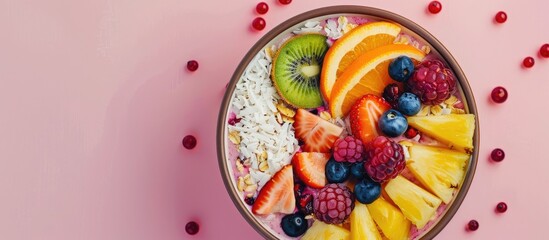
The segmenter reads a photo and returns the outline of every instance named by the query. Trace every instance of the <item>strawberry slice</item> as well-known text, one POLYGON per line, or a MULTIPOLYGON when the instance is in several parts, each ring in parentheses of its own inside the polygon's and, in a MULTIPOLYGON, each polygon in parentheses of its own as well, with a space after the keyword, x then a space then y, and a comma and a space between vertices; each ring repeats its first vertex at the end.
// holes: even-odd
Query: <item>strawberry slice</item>
POLYGON ((327 153, 305 152, 301 152, 295 154, 292 160, 293 165, 296 173, 301 180, 307 185, 314 188, 321 188, 325 186, 327 182, 325 175, 325 166, 332 154, 327 153))
POLYGON ((292 165, 287 165, 277 172, 273 176, 261 189, 252 207, 252 213, 261 215, 275 213, 282 213, 289 214, 294 212, 295 208, 294 183, 292 165))
POLYGON ((295 117, 295 121, 293 124, 295 131, 296 137, 304 142, 303 151, 308 152, 318 152, 329 153, 333 144, 339 137, 343 130, 342 128, 323 119, 303 109, 298 109, 295 117))
POLYGON ((378 125, 378 122, 382 114, 391 108, 390 104, 380 97, 371 94, 367 94, 355 102, 350 111, 349 117, 352 133, 355 137, 359 138, 365 144, 371 142, 375 137, 379 136, 381 132, 378 125))

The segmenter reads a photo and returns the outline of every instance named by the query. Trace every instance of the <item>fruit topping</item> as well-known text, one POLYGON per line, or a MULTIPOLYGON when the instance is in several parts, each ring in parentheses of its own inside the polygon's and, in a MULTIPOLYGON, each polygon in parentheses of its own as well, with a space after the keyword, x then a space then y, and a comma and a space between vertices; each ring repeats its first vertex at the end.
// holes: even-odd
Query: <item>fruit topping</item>
POLYGON ((319 87, 320 73, 324 56, 328 48, 325 36, 318 34, 305 34, 296 36, 286 41, 279 50, 273 60, 272 73, 273 82, 280 96, 289 104, 297 108, 303 108, 307 109, 320 107, 323 103, 319 87))
POLYGON ((274 213, 284 213, 288 214, 293 212, 295 208, 294 183, 292 165, 287 165, 277 172, 261 189, 252 208, 252 212, 255 214, 262 215, 274 213))
POLYGON ((256 5, 256 12, 259 14, 266 14, 268 12, 269 8, 268 4, 264 2, 261 2, 256 5))
POLYGON ((303 141, 304 143, 302 147, 303 151, 308 152, 319 152, 328 153, 336 140, 337 140, 343 131, 342 128, 323 119, 303 109, 298 109, 295 116, 295 121, 293 124, 295 131, 296 138, 303 141))
POLYGON ((539 53, 542 57, 547 58, 549 58, 549 44, 547 43, 543 44, 540 48, 539 53))
POLYGON ((319 191, 317 198, 314 199, 314 213, 317 219, 326 223, 335 224, 339 224, 344 222, 349 216, 354 207, 354 198, 351 192, 348 187, 343 184, 337 184, 333 183, 327 185, 319 191))
POLYGON ((353 211, 350 216, 350 227, 351 233, 350 240, 381 240, 382 238, 375 223, 370 214, 366 205, 359 202, 357 202, 353 211))
POLYGON ((467 226, 468 226, 468 230, 472 231, 476 231, 479 227, 479 225, 478 221, 474 220, 470 220, 467 226))
POLYGON ((182 141, 182 145, 187 149, 192 149, 196 146, 197 142, 196 138, 192 135, 188 135, 184 137, 182 141))
POLYGON ((468 152, 472 152, 473 148, 473 138, 475 127, 475 115, 471 114, 446 114, 448 115, 430 116, 418 116, 408 117, 408 121, 409 125, 417 129, 421 132, 443 143, 451 149, 468 152))
POLYGON ((411 139, 415 137, 419 134, 418 130, 410 126, 408 126, 408 128, 404 134, 405 137, 409 139, 411 139))
POLYGON ((430 13, 435 14, 439 13, 440 12, 442 8, 442 4, 438 1, 433 1, 428 5, 428 9, 430 13))
POLYGON ((500 86, 498 86, 493 89, 491 93, 491 99, 496 103, 502 103, 506 101, 508 97, 508 93, 506 89, 500 86))
POLYGON ((266 21, 261 17, 256 17, 252 22, 252 26, 255 30, 259 30, 259 31, 264 29, 266 25, 266 21))
POLYGON ((501 202, 499 203, 498 203, 496 207, 496 211, 500 213, 503 213, 507 211, 507 204, 505 202, 501 202))
POLYGON ((368 209, 370 214, 377 225, 381 230, 384 236, 391 240, 397 240, 408 239, 411 224, 410 221, 406 219, 400 210, 383 198, 379 198, 372 203, 367 205, 366 205, 368 209))
POLYGON ((254 202, 255 202, 255 198, 253 197, 245 197, 244 199, 245 203, 251 206, 253 206, 254 202))
POLYGON ((363 96, 367 94, 373 94, 380 97, 384 89, 387 85, 394 82, 389 75, 388 70, 388 66, 393 59, 402 56, 407 56, 416 61, 420 61, 424 58, 425 53, 412 46, 403 44, 392 44, 379 47, 367 52, 356 59, 337 80, 333 87, 329 101, 331 113, 335 117, 342 117, 347 115, 355 102, 363 96))
POLYGON ((314 221, 312 225, 305 234, 300 238, 303 240, 348 240, 350 235, 349 230, 339 226, 331 224, 327 224, 320 221, 314 221))
POLYGON ((197 61, 195 60, 191 60, 187 62, 187 69, 192 72, 196 71, 198 69, 199 65, 197 61))
POLYGON ((534 58, 529 56, 525 58, 524 58, 523 62, 523 66, 526 68, 530 68, 534 66, 535 62, 534 58))
POLYGON ((459 187, 465 174, 466 165, 471 155, 464 153, 450 150, 443 148, 418 144, 414 144, 408 148, 410 155, 410 157, 407 162, 407 167, 419 181, 424 186, 447 204, 451 201, 454 193, 459 187))
POLYGON ((354 193, 356 198, 360 203, 369 204, 375 201, 381 194, 381 187, 380 183, 376 182, 373 181, 367 178, 358 182, 354 187, 354 193))
POLYGON ((199 229, 199 225, 195 221, 191 221, 187 223, 185 227, 185 231, 190 235, 194 235, 198 233, 199 229))
POLYGON ((320 85, 321 91, 326 100, 330 100, 332 89, 336 81, 353 61, 366 52, 378 47, 391 44, 395 40, 396 36, 400 33, 401 29, 398 25, 387 22, 379 21, 358 26, 338 39, 330 48, 326 54, 322 70, 320 85))
POLYGON ((334 144, 333 150, 334 154, 334 159, 339 162, 347 162, 351 163, 358 162, 363 160, 364 147, 361 140, 352 136, 346 136, 346 137, 338 139, 334 144))
POLYGON ((503 161, 505 157, 505 153, 502 149, 498 148, 495 148, 491 153, 491 159, 494 161, 499 162, 503 161))
POLYGON ((314 199, 312 194, 301 194, 297 202, 298 203, 297 206, 299 211, 306 215, 312 214, 313 212, 313 199, 314 199))
POLYGON ((351 165, 351 176, 354 178, 359 180, 364 178, 367 176, 364 167, 364 162, 357 162, 351 165))
POLYGON ((452 72, 449 68, 446 68, 442 62, 438 60, 428 60, 421 63, 416 69, 413 75, 406 83, 406 87, 413 93, 418 96, 422 103, 429 105, 437 105, 443 102, 451 96, 456 91, 456 81, 452 72))
POLYGON ((353 135, 361 140, 365 145, 381 134, 381 131, 379 130, 378 121, 382 114, 391 108, 389 104, 383 98, 373 95, 368 94, 359 99, 353 106, 350 112, 349 119, 353 135))
POLYGON ((326 163, 327 163, 331 156, 329 153, 305 152, 301 152, 295 154, 292 160, 295 172, 299 178, 308 186, 315 188, 320 188, 324 187, 326 183, 325 170, 326 163))
POLYGON ((411 182, 405 178, 399 175, 387 183, 385 190, 391 199, 400 209, 406 218, 416 225, 418 229, 422 229, 436 213, 437 210, 442 201, 440 199, 411 182))
POLYGON ((366 171, 372 180, 380 183, 395 177, 403 170, 406 164, 402 147, 401 145, 391 140, 384 136, 377 136, 371 143, 367 145, 367 159, 364 165, 366 171))
POLYGON ((351 173, 349 164, 345 162, 340 162, 333 160, 335 159, 330 159, 326 164, 325 168, 326 170, 326 178, 329 184, 330 183, 342 183, 346 181, 349 177, 351 173))
POLYGON ((412 116, 417 114, 421 109, 421 103, 419 99, 415 94, 407 92, 406 92, 399 97, 398 102, 398 110, 403 114, 408 116, 412 116))
POLYGON ((414 71, 414 67, 415 67, 413 62, 409 57, 405 56, 399 56, 390 63, 388 69, 389 76, 394 80, 400 82, 404 82, 408 80, 412 75, 414 71))
POLYGON ((498 23, 502 23, 506 22, 507 18, 507 14, 503 11, 499 11, 495 16, 495 21, 498 23))
POLYGON ((283 217, 281 221, 281 227, 285 234, 291 237, 297 237, 302 235, 307 231, 308 227, 308 223, 303 214, 298 212, 299 213, 290 214, 283 217))
POLYGON ((408 124, 406 118, 403 114, 396 110, 390 109, 381 115, 379 122, 379 127, 382 132, 386 135, 390 137, 396 137, 401 135, 407 130, 408 124))
POLYGON ((393 108, 397 109, 398 107, 398 100, 402 92, 398 84, 392 83, 388 85, 384 88, 384 90, 382 96, 393 108))

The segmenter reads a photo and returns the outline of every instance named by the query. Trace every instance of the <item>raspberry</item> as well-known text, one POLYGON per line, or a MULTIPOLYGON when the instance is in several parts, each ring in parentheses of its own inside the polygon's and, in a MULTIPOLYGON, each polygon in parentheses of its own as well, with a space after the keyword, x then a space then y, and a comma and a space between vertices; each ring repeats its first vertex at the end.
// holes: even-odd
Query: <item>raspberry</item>
POLYGON ((438 105, 450 97, 456 91, 456 81, 454 76, 449 68, 446 68, 442 62, 438 60, 427 60, 416 67, 416 69, 412 77, 407 81, 406 86, 410 91, 418 96, 422 103, 429 105, 438 105))
POLYGON ((333 224, 338 224, 342 223, 349 217, 351 213, 354 208, 354 197, 351 193, 350 189, 343 184, 337 184, 333 183, 327 185, 319 191, 318 196, 314 200, 313 208, 316 218, 326 223, 333 224))
POLYGON ((402 147, 401 145, 391 140, 384 136, 377 136, 367 147, 366 152, 367 160, 364 165, 365 170, 372 180, 380 183, 387 180, 394 178, 404 169, 406 164, 402 147))
POLYGON ((363 160, 363 156, 364 148, 363 144, 361 140, 350 136, 346 136, 345 138, 341 138, 337 140, 334 144, 334 153, 333 155, 335 160, 339 162, 351 162, 349 163, 359 162, 363 160))

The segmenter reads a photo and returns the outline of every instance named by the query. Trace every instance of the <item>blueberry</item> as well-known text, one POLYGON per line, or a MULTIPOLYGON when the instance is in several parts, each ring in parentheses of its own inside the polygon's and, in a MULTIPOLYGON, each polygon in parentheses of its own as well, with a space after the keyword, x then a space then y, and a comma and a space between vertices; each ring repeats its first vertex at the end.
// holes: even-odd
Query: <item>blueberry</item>
POLYGON ((301 213, 293 213, 295 214, 290 214, 283 217, 281 221, 281 227, 285 234, 291 237, 297 237, 303 234, 307 231, 308 227, 308 223, 305 218, 305 216, 301 213))
POLYGON ((398 100, 398 108, 401 113, 405 115, 411 116, 415 115, 419 112, 421 108, 421 104, 419 99, 415 94, 407 92, 406 92, 400 96, 398 100))
POLYGON ((354 188, 354 192, 356 199, 360 202, 364 204, 369 204, 373 202, 380 196, 381 192, 381 187, 380 183, 375 182, 369 179, 364 179, 356 184, 354 188))
POLYGON ((325 167, 325 172, 327 180, 330 183, 341 183, 345 181, 349 178, 351 171, 350 172, 350 167, 347 163, 334 161, 336 160, 334 159, 330 159, 327 163, 325 167))
POLYGON ((379 121, 379 127, 384 134, 390 137, 396 137, 401 135, 407 130, 408 124, 406 117, 401 113, 393 109, 391 109, 382 114, 379 121))
POLYGON ((366 175, 365 169, 364 166, 364 162, 356 162, 358 163, 354 163, 351 167, 351 175, 356 179, 363 179, 366 175))
POLYGON ((388 69, 390 77, 394 80, 399 82, 403 82, 408 80, 413 73, 414 71, 414 65, 412 61, 409 57, 405 56, 399 56, 390 63, 388 69))

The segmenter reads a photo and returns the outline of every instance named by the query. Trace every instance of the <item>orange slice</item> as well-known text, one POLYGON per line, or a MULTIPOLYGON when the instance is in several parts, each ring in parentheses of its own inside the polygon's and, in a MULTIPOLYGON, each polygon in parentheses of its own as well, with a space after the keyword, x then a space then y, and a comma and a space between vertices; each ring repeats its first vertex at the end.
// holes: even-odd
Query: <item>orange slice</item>
POLYGON ((361 97, 367 94, 372 94, 380 96, 385 86, 396 81, 392 80, 388 73, 388 64, 395 58, 402 55, 410 57, 414 61, 419 62, 425 57, 425 53, 412 46, 401 44, 391 44, 374 49, 365 53, 355 60, 337 80, 332 90, 329 105, 333 117, 343 117, 348 113, 354 103, 361 97))
POLYGON ((361 25, 353 29, 335 42, 326 53, 321 74, 320 86, 321 92, 324 98, 329 101, 331 96, 332 88, 338 78, 351 63, 364 53, 375 48, 393 43, 396 37, 402 29, 397 25, 387 22, 374 22, 361 25))

